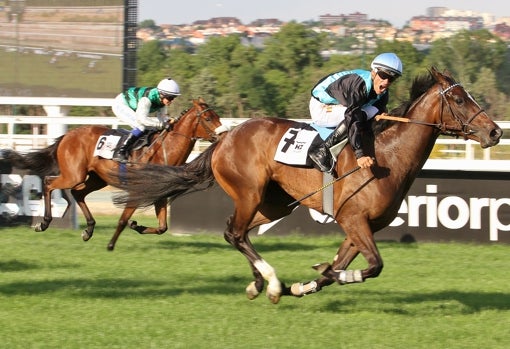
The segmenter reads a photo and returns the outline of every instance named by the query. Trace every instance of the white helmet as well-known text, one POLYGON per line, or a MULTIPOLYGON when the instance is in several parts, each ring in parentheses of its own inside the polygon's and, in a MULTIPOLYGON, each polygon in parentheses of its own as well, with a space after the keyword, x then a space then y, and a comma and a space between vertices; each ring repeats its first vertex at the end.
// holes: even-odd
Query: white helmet
POLYGON ((371 63, 371 68, 375 70, 382 70, 392 76, 397 77, 401 76, 403 71, 403 65, 401 61, 398 56, 394 53, 382 53, 377 56, 371 63))
POLYGON ((164 96, 170 95, 171 96, 179 96, 180 94, 180 89, 178 85, 173 79, 169 78, 165 78, 158 83, 157 88, 160 93, 164 96))

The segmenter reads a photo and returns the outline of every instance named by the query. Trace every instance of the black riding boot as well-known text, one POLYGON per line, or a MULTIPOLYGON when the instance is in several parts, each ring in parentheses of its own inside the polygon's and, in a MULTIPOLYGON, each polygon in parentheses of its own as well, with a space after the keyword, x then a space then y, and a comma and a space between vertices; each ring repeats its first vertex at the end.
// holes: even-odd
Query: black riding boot
POLYGON ((337 144, 343 140, 347 137, 347 128, 344 122, 341 122, 336 128, 333 132, 325 141, 314 148, 309 148, 309 155, 310 159, 314 162, 314 166, 322 172, 332 173, 334 169, 334 163, 330 148, 337 144))
POLYGON ((125 140, 122 146, 120 147, 118 152, 114 160, 124 163, 128 161, 129 154, 129 150, 130 146, 134 144, 134 142, 139 138, 132 133, 131 132, 125 140))

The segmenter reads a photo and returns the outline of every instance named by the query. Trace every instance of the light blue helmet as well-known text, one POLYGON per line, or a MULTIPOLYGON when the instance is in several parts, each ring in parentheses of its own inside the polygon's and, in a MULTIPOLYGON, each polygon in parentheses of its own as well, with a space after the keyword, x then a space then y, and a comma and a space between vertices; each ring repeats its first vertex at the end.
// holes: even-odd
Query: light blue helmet
POLYGON ((382 53, 377 56, 371 63, 371 68, 375 70, 382 70, 387 73, 393 76, 401 76, 403 72, 403 65, 401 61, 398 56, 394 53, 382 53))

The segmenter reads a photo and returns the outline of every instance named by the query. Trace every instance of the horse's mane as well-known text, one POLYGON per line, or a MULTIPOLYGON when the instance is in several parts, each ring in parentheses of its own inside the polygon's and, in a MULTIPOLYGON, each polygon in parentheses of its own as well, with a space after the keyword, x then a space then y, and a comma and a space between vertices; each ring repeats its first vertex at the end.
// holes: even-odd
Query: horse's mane
MULTIPOLYGON (((430 72, 418 76, 414 79, 410 91, 410 96, 409 100, 404 101, 398 106, 390 111, 388 115, 397 116, 405 116, 407 113, 411 105, 432 87, 436 82, 434 76, 430 72)), ((387 120, 376 122, 373 123, 373 128, 374 134, 380 133, 391 125, 395 123, 395 121, 387 120)))

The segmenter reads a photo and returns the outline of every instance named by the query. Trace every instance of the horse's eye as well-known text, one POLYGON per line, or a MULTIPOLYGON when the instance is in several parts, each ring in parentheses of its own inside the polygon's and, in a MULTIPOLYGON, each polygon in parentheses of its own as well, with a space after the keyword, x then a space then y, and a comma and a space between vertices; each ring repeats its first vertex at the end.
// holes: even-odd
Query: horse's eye
POLYGON ((453 98, 455 99, 455 103, 460 106, 461 105, 464 103, 464 99, 460 97, 456 96, 453 98))

